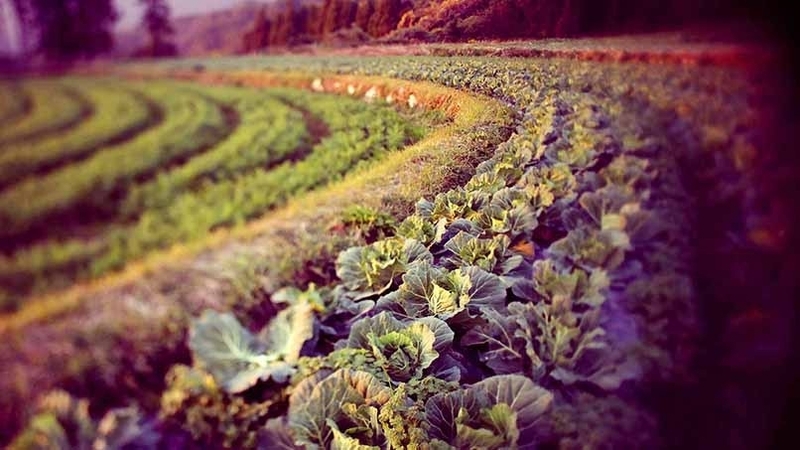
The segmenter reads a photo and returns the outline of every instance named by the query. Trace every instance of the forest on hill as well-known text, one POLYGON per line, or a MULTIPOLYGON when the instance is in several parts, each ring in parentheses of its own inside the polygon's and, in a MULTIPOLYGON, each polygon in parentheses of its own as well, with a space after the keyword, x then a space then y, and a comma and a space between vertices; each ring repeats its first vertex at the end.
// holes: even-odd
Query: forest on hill
POLYGON ((269 47, 325 41, 365 41, 380 39, 385 42, 430 41, 462 41, 476 39, 496 39, 569 37, 588 34, 651 31, 658 28, 683 26, 697 22, 726 20, 754 15, 753 7, 743 7, 724 0, 699 1, 673 0, 662 2, 619 0, 600 2, 588 0, 348 0, 292 0, 280 5, 274 4, 263 7, 242 39, 242 50, 249 51, 269 47))
MULTIPOLYGON (((114 33, 113 28, 120 16, 111 0, 85 0, 72 2, 73 7, 41 0, 11 0, 2 13, 16 17, 22 31, 20 38, 24 54, 39 54, 49 58, 67 59, 90 57, 96 54, 110 54, 114 56, 169 56, 177 52, 182 55, 233 54, 308 44, 345 45, 372 43, 447 42, 589 36, 686 28, 691 26, 770 19, 766 2, 744 5, 726 0, 671 0, 664 2, 624 0, 595 1, 581 0, 327 0, 245 1, 231 8, 183 17, 172 17, 168 2, 161 0, 140 0, 146 11, 138 28, 114 33)), ((741 30, 726 33, 742 39, 741 30)), ((770 26, 760 30, 774 30, 780 27, 770 26)))

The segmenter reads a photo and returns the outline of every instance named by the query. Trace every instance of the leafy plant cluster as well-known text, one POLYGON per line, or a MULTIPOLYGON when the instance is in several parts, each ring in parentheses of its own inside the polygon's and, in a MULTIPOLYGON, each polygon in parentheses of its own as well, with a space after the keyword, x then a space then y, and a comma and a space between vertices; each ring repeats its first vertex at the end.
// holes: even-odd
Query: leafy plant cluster
POLYGON ((126 448, 152 448, 158 443, 160 438, 152 421, 143 417, 140 411, 133 407, 116 409, 106 412, 99 420, 95 420, 90 414, 88 401, 75 399, 63 391, 53 391, 42 397, 37 408, 39 412, 28 428, 12 443, 11 448, 67 449, 88 450, 111 448, 117 449, 126 448))

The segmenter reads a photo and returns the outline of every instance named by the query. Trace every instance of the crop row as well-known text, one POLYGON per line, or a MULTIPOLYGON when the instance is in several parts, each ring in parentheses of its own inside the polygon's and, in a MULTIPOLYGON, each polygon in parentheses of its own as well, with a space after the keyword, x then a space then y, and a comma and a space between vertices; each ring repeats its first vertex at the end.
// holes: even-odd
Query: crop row
MULTIPOLYGON (((52 286, 71 280, 101 275, 151 251, 178 243, 200 240, 217 227, 241 224, 284 202, 293 196, 338 179, 360 162, 396 149, 419 138, 421 129, 406 123, 396 111, 386 106, 368 105, 361 101, 283 89, 255 91, 238 88, 204 88, 182 85, 185 92, 194 91, 236 110, 240 123, 230 136, 181 164, 162 170, 154 177, 139 183, 131 176, 129 187, 106 223, 95 229, 91 239, 70 236, 37 241, 0 260, 0 277, 12 292, 26 292, 35 285, 52 286), (322 122, 325 135, 309 137, 300 110, 322 122)), ((102 199, 94 189, 90 198, 75 196, 75 201, 83 204, 94 199, 102 199)), ((87 162, 109 153, 101 150, 87 162)), ((52 174, 70 171, 73 165, 52 174)), ((105 204, 98 200, 95 206, 99 208, 105 204)), ((176 140, 183 135, 177 134, 169 138, 176 140)), ((18 210, 8 209, 9 216, 18 210)))
POLYGON ((120 144, 99 150, 90 158, 67 166, 41 177, 30 178, 0 193, 0 223, 3 227, 0 237, 12 237, 24 234, 37 226, 46 226, 48 221, 56 214, 66 212, 79 207, 101 211, 108 207, 110 197, 116 192, 126 189, 142 177, 157 171, 166 164, 175 163, 203 150, 217 142, 230 132, 231 125, 223 109, 209 98, 166 84, 155 84, 146 88, 145 92, 153 98, 162 98, 164 121, 157 127, 120 144))
POLYGON ((22 93, 18 83, 3 80, 0 84, 0 124, 7 126, 22 117, 28 110, 29 105, 27 96, 22 93))
MULTIPOLYGON (((69 80, 60 83, 77 92, 92 105, 93 113, 88 119, 78 124, 66 132, 6 145, 0 152, 0 186, 6 186, 29 176, 90 155, 94 151, 104 147, 115 141, 135 134, 156 121, 157 115, 150 103, 141 93, 123 88, 119 83, 112 80, 69 80)), ((57 109, 59 105, 53 105, 52 108, 57 109)))
POLYGON ((70 128, 92 114, 91 104, 77 92, 57 82, 49 80, 32 80, 25 83, 21 89, 32 105, 32 111, 15 121, 12 126, 3 126, 0 130, 0 149, 10 144, 30 139, 38 138, 46 134, 70 128))
POLYGON ((278 99, 271 92, 255 93, 244 96, 239 88, 218 88, 203 91, 218 100, 234 106, 240 118, 238 127, 228 138, 212 149, 171 170, 163 171, 151 181, 133 187, 124 202, 123 211, 125 215, 135 214, 144 209, 153 209, 167 206, 178 196, 193 186, 199 186, 205 183, 215 183, 236 178, 241 172, 274 165, 289 157, 297 150, 308 145, 311 138, 306 128, 302 114, 278 99))

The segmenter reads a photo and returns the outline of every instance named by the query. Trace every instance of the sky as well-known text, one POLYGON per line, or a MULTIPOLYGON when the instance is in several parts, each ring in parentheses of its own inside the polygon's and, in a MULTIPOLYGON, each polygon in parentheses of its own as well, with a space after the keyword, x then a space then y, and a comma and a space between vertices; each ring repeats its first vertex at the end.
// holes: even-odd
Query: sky
POLYGON ((4 0, 0 0, 0 55, 10 51, 12 53, 17 51, 19 45, 18 38, 18 28, 16 22, 12 19, 10 2, 4 0))
MULTIPOLYGON (((173 17, 181 16, 223 9, 228 8, 241 2, 244 0, 169 0, 168 2, 171 7, 173 17)), ((117 27, 119 29, 128 29, 134 27, 140 20, 142 8, 139 5, 139 0, 115 0, 120 17, 117 27)))

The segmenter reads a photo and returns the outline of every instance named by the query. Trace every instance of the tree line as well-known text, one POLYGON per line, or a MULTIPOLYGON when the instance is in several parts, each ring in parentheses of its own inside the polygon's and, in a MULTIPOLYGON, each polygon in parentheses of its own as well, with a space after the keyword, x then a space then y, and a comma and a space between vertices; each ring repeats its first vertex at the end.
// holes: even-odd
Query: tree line
POLYGON ((747 8, 742 8, 741 3, 725 0, 562 0, 468 0, 451 3, 449 7, 442 7, 446 2, 421 1, 433 12, 419 15, 412 11, 401 26, 411 26, 415 23, 421 24, 429 31, 435 31, 438 37, 448 39, 519 38, 567 37, 585 34, 647 31, 664 27, 678 27, 695 22, 747 16, 747 8))
POLYGON ((255 19, 252 28, 243 34, 242 45, 244 52, 271 46, 281 46, 322 41, 339 31, 351 29, 365 38, 375 38, 383 36, 395 30, 403 14, 415 6, 413 0, 325 0, 319 1, 287 0, 283 6, 276 8, 264 7, 255 19))
MULTIPOLYGON (((113 46, 113 27, 119 17, 112 0, 10 0, 20 26, 22 46, 26 52, 41 55, 51 61, 67 61, 89 57, 109 51, 113 46)), ((170 10, 166 0, 138 0, 144 8, 142 23, 148 34, 148 41, 136 54, 140 56, 163 56, 176 54, 176 48, 168 39, 174 32, 170 23, 170 10)))
MULTIPOLYGON (((566 37, 592 33, 607 33, 650 30, 660 27, 680 26, 695 20, 729 18, 749 18, 758 7, 726 0, 363 0, 286 0, 266 4, 253 19, 251 27, 241 35, 240 49, 247 52, 273 46, 285 46, 334 40, 363 41, 378 39, 385 42, 432 41, 460 41, 474 39, 492 39, 566 37)), ((23 47, 53 60, 69 60, 92 56, 110 50, 113 45, 112 28, 118 17, 112 0, 9 0, 21 25, 23 47)), ((136 56, 156 56, 175 55, 177 50, 170 40, 174 32, 169 19, 170 11, 166 0, 138 0, 146 9, 141 22, 148 35, 148 42, 136 52, 136 56)))
POLYGON ((242 50, 246 52, 268 47, 319 42, 338 37, 360 40, 380 38, 385 41, 406 41, 410 38, 426 41, 459 41, 473 39, 490 39, 567 37, 585 34, 644 31, 662 27, 676 27, 697 21, 733 18, 748 18, 756 7, 726 0, 502 0, 288 0, 284 4, 265 6, 254 19, 252 27, 242 35, 242 50))

